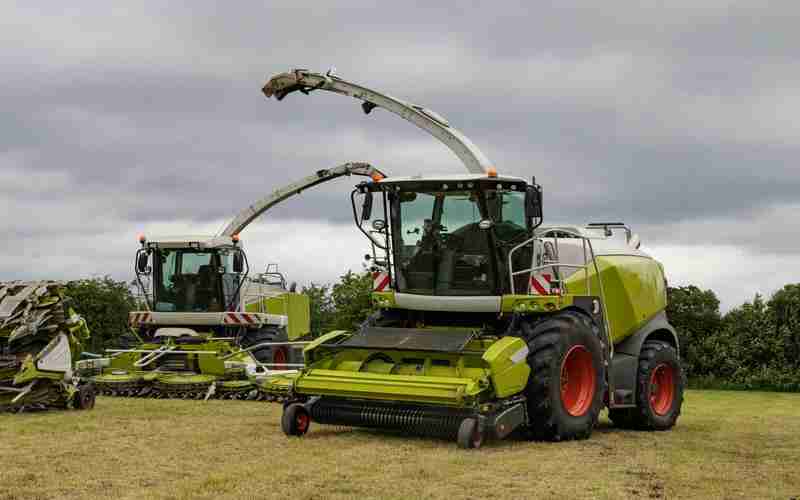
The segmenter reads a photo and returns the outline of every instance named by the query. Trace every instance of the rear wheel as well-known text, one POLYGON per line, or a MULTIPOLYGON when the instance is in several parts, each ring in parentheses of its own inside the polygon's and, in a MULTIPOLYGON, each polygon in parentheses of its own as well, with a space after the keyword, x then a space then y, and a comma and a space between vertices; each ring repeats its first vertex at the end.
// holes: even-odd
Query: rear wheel
POLYGON ((273 349, 272 363, 275 365, 270 368, 277 370, 287 370, 288 354, 288 349, 284 346, 278 346, 273 349))
POLYGON ((285 408, 282 417, 281 423, 283 432, 288 436, 303 436, 308 432, 311 421, 310 415, 304 406, 298 403, 293 403, 285 408))
POLYGON ((535 439, 555 441, 589 438, 603 406, 603 401, 606 390, 606 371, 603 356, 604 348, 599 336, 599 330, 589 317, 575 311, 565 311, 536 323, 520 321, 521 336, 526 339, 529 347, 528 362, 532 370, 526 389, 530 422, 530 435, 535 439))
POLYGON ((609 417, 617 427, 645 430, 666 430, 674 426, 681 411, 685 386, 685 377, 676 349, 664 341, 646 341, 640 353, 637 378, 636 393, 637 404, 636 408, 609 410, 609 417))
MULTIPOLYGON (((257 330, 249 331, 241 338, 241 347, 246 348, 268 342, 280 342, 286 340, 285 329, 275 326, 267 326, 257 330)), ((256 360, 261 363, 275 363, 275 353, 283 346, 266 346, 250 351, 256 360)), ((270 366, 271 369, 275 367, 270 366)))

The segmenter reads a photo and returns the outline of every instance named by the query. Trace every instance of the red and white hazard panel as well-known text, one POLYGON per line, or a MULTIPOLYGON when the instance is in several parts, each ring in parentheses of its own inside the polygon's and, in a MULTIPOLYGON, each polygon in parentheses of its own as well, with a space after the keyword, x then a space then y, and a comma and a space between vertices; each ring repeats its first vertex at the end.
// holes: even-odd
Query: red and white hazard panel
POLYGON ((236 312, 226 312, 224 318, 224 323, 230 325, 250 325, 259 323, 258 316, 253 314, 236 312))
POLYGON ((141 325, 139 324, 150 322, 151 318, 151 313, 147 312, 130 312, 129 315, 129 325, 134 326, 141 325))
POLYGON ((553 286, 553 276, 549 273, 536 273, 531 276, 530 283, 530 293, 534 295, 556 295, 560 292, 558 288, 553 286))
POLYGON ((386 291, 391 289, 390 284, 390 278, 388 273, 380 271, 375 271, 377 272, 373 272, 373 290, 379 292, 386 291))

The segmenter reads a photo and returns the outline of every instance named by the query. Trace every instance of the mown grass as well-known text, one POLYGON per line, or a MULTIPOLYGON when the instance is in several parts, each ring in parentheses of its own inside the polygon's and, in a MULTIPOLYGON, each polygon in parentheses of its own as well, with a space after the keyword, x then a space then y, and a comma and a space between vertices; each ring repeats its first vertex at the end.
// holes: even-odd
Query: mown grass
POLYGON ((679 425, 670 432, 652 433, 615 430, 604 417, 591 440, 565 443, 538 443, 510 441, 491 443, 478 451, 462 451, 450 442, 399 436, 380 432, 315 426, 304 439, 287 439, 280 430, 280 405, 253 402, 221 401, 200 402, 101 398, 91 413, 65 412, 0 415, 0 496, 2 500, 44 498, 185 499, 204 498, 449 498, 800 498, 800 394, 689 391, 679 425))

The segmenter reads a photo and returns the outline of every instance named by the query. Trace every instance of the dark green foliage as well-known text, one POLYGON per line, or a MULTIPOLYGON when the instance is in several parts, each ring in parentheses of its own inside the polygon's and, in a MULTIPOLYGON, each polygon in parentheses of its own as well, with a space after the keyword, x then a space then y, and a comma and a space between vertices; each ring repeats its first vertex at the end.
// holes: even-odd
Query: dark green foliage
POLYGON ((679 332, 683 361, 693 385, 708 387, 722 387, 742 389, 766 389, 792 391, 800 391, 800 284, 786 286, 766 302, 759 296, 721 316, 718 310, 718 302, 713 292, 692 286, 669 289, 670 299, 668 314, 671 322, 679 332))
POLYGON ((320 285, 313 283, 303 287, 301 292, 310 298, 310 329, 313 336, 316 337, 333 328, 335 314, 335 309, 330 292, 332 288, 328 285, 320 285))
POLYGON ((371 295, 373 282, 370 272, 356 273, 349 271, 340 277, 340 281, 332 286, 312 284, 303 288, 302 293, 309 295, 311 306, 311 331, 314 336, 318 336, 329 331, 337 329, 344 330, 351 330, 364 321, 369 314, 374 310, 371 300, 371 295))
POLYGON ((373 280, 370 273, 366 272, 357 274, 349 271, 341 277, 340 282, 334 285, 331 294, 336 313, 335 327, 339 329, 348 330, 355 328, 366 319, 369 314, 374 310, 371 299, 371 294, 373 287, 373 280))
POLYGON ((128 313, 136 308, 136 301, 127 283, 123 281, 116 281, 107 276, 102 278, 95 278, 72 282, 68 284, 65 294, 72 299, 72 305, 86 320, 91 333, 90 345, 84 347, 89 351, 99 353, 105 348, 116 347, 118 338, 124 333, 129 331, 128 322, 128 313))
POLYGON ((702 290, 695 286, 668 288, 669 298, 667 312, 669 320, 679 333, 681 354, 685 367, 690 376, 700 376, 710 374, 715 366, 715 358, 717 351, 715 344, 715 336, 719 332, 722 322, 719 307, 719 301, 712 290, 702 290))
POLYGON ((786 362, 796 370, 800 370, 800 284, 791 284, 786 286, 772 296, 768 306, 772 312, 776 337, 780 339, 785 347, 784 354, 786 358, 786 362))

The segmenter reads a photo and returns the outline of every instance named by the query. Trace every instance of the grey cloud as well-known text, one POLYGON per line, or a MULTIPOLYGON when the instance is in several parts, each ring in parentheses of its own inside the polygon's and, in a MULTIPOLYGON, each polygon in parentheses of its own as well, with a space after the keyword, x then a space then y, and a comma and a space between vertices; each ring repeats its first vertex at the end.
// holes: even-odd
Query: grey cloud
MULTIPOLYGON (((730 233, 760 234, 764 214, 795 207, 800 181, 795 163, 800 147, 800 132, 794 119, 800 109, 800 71, 795 63, 799 35, 794 25, 800 10, 795 2, 771 2, 769 8, 722 1, 717 2, 670 2, 670 7, 515 3, 460 9, 424 4, 411 8, 371 8, 372 2, 350 2, 321 6, 238 2, 235 9, 213 2, 151 3, 137 8, 87 2, 79 9, 27 3, 0 15, 0 62, 7 69, 0 95, 0 193, 7 215, 0 230, 30 241, 89 237, 96 231, 132 233, 144 225, 177 219, 197 223, 224 219, 267 192, 302 175, 349 160, 370 161, 391 173, 458 172, 461 167, 446 149, 421 132, 380 110, 365 118, 354 101, 320 93, 292 96, 284 102, 268 101, 258 92, 265 76, 297 65, 323 70, 334 64, 342 75, 435 109, 470 136, 505 173, 537 178, 545 187, 550 221, 625 219, 660 240, 698 226, 706 239, 740 245, 753 251, 791 252, 791 245, 778 249, 758 237, 730 239, 730 233)), ((295 219, 345 223, 350 217, 347 195, 353 183, 347 178, 291 201, 269 214, 270 220, 288 224, 295 219)))

